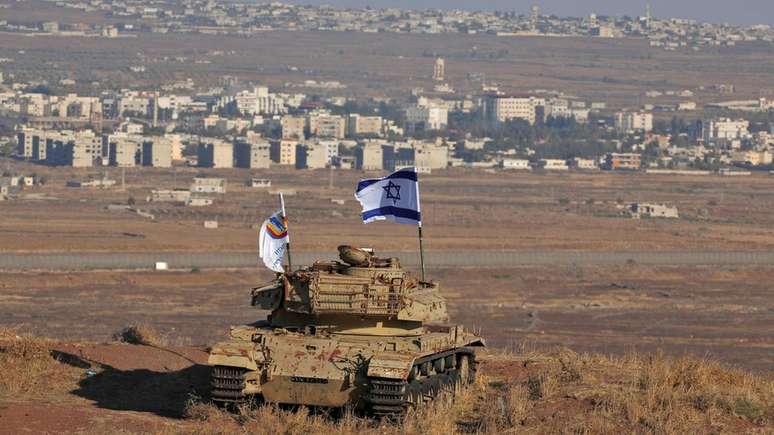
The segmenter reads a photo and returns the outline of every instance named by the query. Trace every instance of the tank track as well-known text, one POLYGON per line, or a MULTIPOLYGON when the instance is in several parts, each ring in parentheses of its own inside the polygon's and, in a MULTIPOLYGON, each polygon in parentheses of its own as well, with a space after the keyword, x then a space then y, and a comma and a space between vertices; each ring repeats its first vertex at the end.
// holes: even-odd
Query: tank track
MULTIPOLYGON (((378 417, 399 418, 405 415, 409 409, 421 407, 427 399, 432 400, 444 392, 454 393, 462 382, 457 362, 453 368, 440 373, 428 374, 421 378, 410 381, 380 378, 369 378, 369 390, 365 397, 370 414, 378 417)), ((420 359, 415 364, 412 372, 421 373, 421 366, 428 363, 432 366, 434 362, 451 356, 457 361, 463 356, 468 358, 468 367, 469 373, 465 383, 471 383, 474 377, 476 364, 474 354, 467 352, 456 352, 452 351, 433 355, 420 359)))
POLYGON ((240 368, 221 366, 216 366, 212 368, 211 377, 211 396, 213 401, 224 403, 239 403, 245 400, 243 392, 245 385, 245 370, 240 368))

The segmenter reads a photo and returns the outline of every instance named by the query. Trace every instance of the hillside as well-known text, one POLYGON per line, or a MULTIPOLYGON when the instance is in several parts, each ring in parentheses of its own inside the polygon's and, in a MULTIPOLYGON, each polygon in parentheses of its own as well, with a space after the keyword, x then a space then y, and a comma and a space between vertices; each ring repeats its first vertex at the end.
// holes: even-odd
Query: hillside
POLYGON ((14 330, 1 330, 0 337, 0 427, 1 433, 37 432, 199 434, 257 433, 261 434, 343 433, 347 434, 454 433, 774 433, 774 378, 770 372, 759 375, 725 367, 715 362, 689 358, 673 359, 660 355, 629 355, 618 358, 589 354, 577 354, 564 348, 549 352, 528 351, 513 354, 491 353, 482 356, 479 374, 474 385, 455 400, 441 400, 398 423, 380 422, 350 415, 328 416, 303 409, 295 411, 266 406, 229 415, 205 401, 207 380, 206 353, 203 349, 160 346, 151 338, 124 334, 116 339, 151 344, 137 345, 118 342, 104 344, 59 342, 49 339, 17 335, 14 330))

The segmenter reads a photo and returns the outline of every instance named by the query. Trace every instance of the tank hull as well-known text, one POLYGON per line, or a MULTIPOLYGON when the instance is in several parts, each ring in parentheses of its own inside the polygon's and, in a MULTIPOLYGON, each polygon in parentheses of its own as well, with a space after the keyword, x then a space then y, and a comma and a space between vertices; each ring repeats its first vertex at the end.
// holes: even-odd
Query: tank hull
POLYGON ((213 346, 208 363, 213 366, 212 395, 214 400, 223 402, 240 401, 255 397, 271 403, 329 407, 352 407, 377 411, 383 408, 393 413, 410 406, 418 388, 434 391, 441 387, 459 383, 461 378, 469 379, 473 376, 460 376, 461 359, 468 359, 465 369, 472 374, 475 368, 473 347, 483 346, 483 341, 475 335, 465 331, 459 326, 442 326, 427 328, 404 335, 373 335, 332 333, 313 331, 294 331, 266 326, 245 326, 232 329, 230 340, 213 346))

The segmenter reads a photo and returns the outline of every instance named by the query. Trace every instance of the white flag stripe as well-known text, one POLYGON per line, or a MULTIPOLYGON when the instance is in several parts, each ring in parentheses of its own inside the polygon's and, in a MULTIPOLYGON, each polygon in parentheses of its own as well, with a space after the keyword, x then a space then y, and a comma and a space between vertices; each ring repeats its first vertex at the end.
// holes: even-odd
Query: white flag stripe
POLYGON ((363 180, 359 183, 355 196, 363 208, 362 218, 365 223, 388 219, 399 223, 421 225, 421 220, 417 174, 414 168, 409 168, 398 171, 384 178, 363 180))

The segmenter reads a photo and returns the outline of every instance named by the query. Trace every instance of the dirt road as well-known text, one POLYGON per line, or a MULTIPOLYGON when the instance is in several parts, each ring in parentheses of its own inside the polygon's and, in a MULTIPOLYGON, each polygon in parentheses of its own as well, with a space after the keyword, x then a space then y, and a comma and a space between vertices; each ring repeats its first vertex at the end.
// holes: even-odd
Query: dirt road
MULTIPOLYGON (((632 263, 655 266, 664 265, 694 266, 701 265, 774 265, 774 252, 767 251, 747 252, 654 252, 522 251, 468 250, 460 251, 426 252, 425 257, 428 268, 468 267, 485 268, 490 267, 494 268, 522 266, 557 265, 619 265, 632 263)), ((74 253, 28 254, 0 253, 0 270, 81 270, 110 269, 146 269, 154 267, 156 262, 165 262, 173 269, 209 268, 245 268, 254 267, 258 264, 257 253, 253 252, 186 253, 182 252, 134 253, 122 253, 114 252, 100 253, 72 252, 74 253)), ((292 258, 299 264, 309 264, 318 259, 334 258, 330 252, 295 252, 292 258)), ((406 266, 417 266, 419 262, 418 252, 384 252, 379 255, 399 257, 406 266)))

